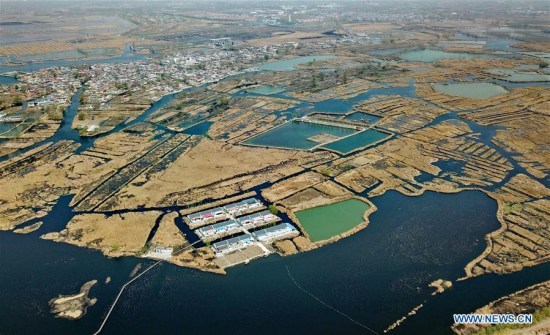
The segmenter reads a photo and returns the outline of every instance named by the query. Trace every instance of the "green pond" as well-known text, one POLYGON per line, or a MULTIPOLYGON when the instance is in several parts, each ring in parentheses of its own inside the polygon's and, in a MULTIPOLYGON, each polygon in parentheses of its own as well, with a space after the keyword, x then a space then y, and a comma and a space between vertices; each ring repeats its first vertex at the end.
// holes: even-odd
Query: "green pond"
POLYGON ((550 75, 534 73, 535 72, 525 72, 507 69, 492 69, 487 72, 497 75, 506 76, 502 79, 512 82, 543 82, 550 81, 550 75))
POLYGON ((408 51, 400 55, 400 59, 401 58, 408 61, 423 62, 433 62, 438 61, 444 59, 470 59, 475 57, 475 55, 464 53, 455 53, 442 51, 440 50, 427 49, 423 50, 408 51))
POLYGON ((281 148, 298 149, 308 150, 314 147, 320 143, 318 143, 307 139, 311 137, 320 134, 328 134, 339 137, 343 137, 352 134, 357 131, 351 129, 333 126, 323 125, 316 124, 298 121, 291 121, 247 140, 241 143, 250 145, 265 146, 281 148))
POLYGON ((315 61, 319 61, 336 58, 336 56, 328 55, 314 55, 312 56, 306 56, 294 58, 286 60, 272 62, 263 64, 259 66, 259 70, 276 71, 290 71, 295 70, 295 66, 298 65, 307 63, 315 61))
POLYGON ((262 85, 262 86, 249 90, 249 92, 257 94, 266 95, 270 95, 279 93, 284 91, 284 89, 279 87, 273 87, 265 85, 262 85))
POLYGON ((316 207, 296 212, 295 214, 304 230, 305 230, 313 242, 322 241, 351 230, 363 221, 363 215, 371 207, 366 203, 356 199, 351 199, 327 205, 316 207))
POLYGON ((495 84, 489 83, 455 83, 451 84, 438 84, 434 85, 435 90, 442 93, 458 96, 477 99, 485 99, 502 94, 507 93, 507 90, 501 86, 495 84))
POLYGON ((4 138, 15 137, 19 135, 30 127, 34 123, 33 119, 28 118, 24 121, 17 124, 12 123, 11 126, 6 127, 4 126, 0 127, 0 135, 4 138))
POLYGON ((359 133, 331 143, 324 145, 323 148, 337 151, 341 153, 346 154, 363 147, 366 147, 374 143, 384 139, 390 136, 389 134, 378 131, 374 129, 369 129, 359 133))
POLYGON ((0 122, 0 135, 9 131, 17 125, 14 123, 6 123, 0 122))

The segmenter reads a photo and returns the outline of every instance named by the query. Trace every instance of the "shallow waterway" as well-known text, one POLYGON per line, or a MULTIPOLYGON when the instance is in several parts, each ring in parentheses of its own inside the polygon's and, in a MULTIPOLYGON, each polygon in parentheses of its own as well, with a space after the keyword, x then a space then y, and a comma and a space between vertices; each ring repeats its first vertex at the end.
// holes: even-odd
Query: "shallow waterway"
MULTIPOLYGON (((38 142, 28 147, 7 155, 0 157, 0 162, 7 160, 50 142, 56 143, 63 140, 71 140, 82 145, 77 149, 76 153, 80 153, 92 147, 96 139, 103 137, 146 120, 152 114, 170 103, 180 92, 168 94, 151 104, 149 108, 136 118, 129 122, 119 124, 111 130, 94 137, 81 137, 77 129, 72 129, 72 123, 78 112, 80 105, 79 99, 84 89, 81 87, 71 99, 71 103, 64 113, 63 120, 60 127, 53 136, 38 142)), ((191 88, 190 90, 197 88, 191 88)))

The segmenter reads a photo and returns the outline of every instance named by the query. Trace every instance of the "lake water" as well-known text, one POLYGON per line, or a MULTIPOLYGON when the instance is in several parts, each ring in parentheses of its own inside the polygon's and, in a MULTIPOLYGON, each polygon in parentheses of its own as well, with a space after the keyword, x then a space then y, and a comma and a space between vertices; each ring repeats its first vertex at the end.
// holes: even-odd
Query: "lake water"
POLYGON ((247 140, 242 143, 244 144, 282 148, 301 149, 305 150, 310 149, 319 144, 319 143, 309 140, 308 139, 309 137, 323 133, 341 137, 352 134, 356 130, 333 126, 315 124, 306 122, 296 121, 291 121, 247 140))
POLYGON ((411 81, 408 86, 399 87, 377 88, 367 90, 363 93, 351 98, 345 100, 335 99, 330 99, 314 103, 313 106, 315 112, 338 113, 344 114, 349 113, 353 110, 353 106, 358 103, 376 96, 387 95, 396 95, 404 97, 416 97, 414 82, 411 81))
POLYGON ((311 240, 314 242, 325 240, 351 230, 359 224, 364 221, 363 215, 370 207, 368 204, 357 199, 351 199, 339 202, 328 205, 316 207, 296 212, 295 214, 302 226, 308 234, 311 240))
POLYGON ((272 62, 263 64, 259 66, 259 70, 274 71, 290 71, 295 70, 297 65, 304 64, 311 62, 332 59, 336 58, 336 56, 328 55, 315 55, 309 56, 298 57, 286 60, 272 62))
POLYGON ((0 85, 10 85, 18 83, 18 81, 16 78, 8 76, 1 76, 0 74, 0 85))
MULTIPOLYGON (((496 219, 496 203, 481 192, 473 191, 447 195, 429 192, 419 197, 407 197, 393 191, 372 199, 379 210, 370 216, 370 226, 356 234, 320 249, 288 257, 272 256, 230 269, 225 277, 165 264, 145 275, 125 292, 107 324, 104 333, 161 334, 286 334, 290 329, 292 333, 347 334, 365 334, 365 330, 321 304, 297 288, 288 276, 287 267, 299 284, 320 299, 380 333, 388 326, 416 305, 424 302, 425 307, 396 330, 395 334, 447 335, 454 312, 469 312, 499 297, 548 278, 549 264, 506 276, 488 276, 456 284, 448 292, 432 298, 428 284, 437 278, 455 279, 463 275, 463 266, 485 248, 483 235, 500 227, 496 219)), ((8 334, 91 334, 96 330, 122 284, 127 280, 133 267, 141 261, 146 265, 152 262, 131 257, 112 259, 103 257, 99 252, 38 239, 36 235, 22 236, 8 232, 0 232, 0 332, 8 334), (97 304, 89 308, 86 316, 78 321, 56 319, 49 313, 48 300, 58 295, 77 292, 82 284, 90 279, 100 279, 99 284, 92 288, 90 296, 99 298, 97 304), (108 275, 112 280, 108 285, 103 282, 108 275)), ((70 215, 60 206, 51 215, 60 226, 67 222, 70 215)))
POLYGON ((465 53, 457 53, 447 52, 439 50, 427 49, 423 50, 408 51, 400 55, 400 59, 401 58, 408 61, 425 62, 433 62, 445 59, 469 59, 477 57, 471 54, 465 53))
POLYGON ((485 99, 502 94, 509 92, 501 86, 495 84, 489 83, 453 83, 451 84, 438 84, 434 85, 435 90, 442 93, 458 96, 477 99, 485 99))
POLYGON ((514 82, 546 82, 550 81, 550 75, 546 74, 540 74, 532 72, 518 71, 510 69, 491 69, 487 72, 497 75, 502 76, 504 80, 514 82))
POLYGON ((324 148, 336 151, 345 154, 349 153, 361 148, 367 147, 372 144, 382 140, 391 136, 390 134, 384 133, 379 131, 375 129, 369 129, 356 134, 334 142, 328 143, 322 147, 324 148))

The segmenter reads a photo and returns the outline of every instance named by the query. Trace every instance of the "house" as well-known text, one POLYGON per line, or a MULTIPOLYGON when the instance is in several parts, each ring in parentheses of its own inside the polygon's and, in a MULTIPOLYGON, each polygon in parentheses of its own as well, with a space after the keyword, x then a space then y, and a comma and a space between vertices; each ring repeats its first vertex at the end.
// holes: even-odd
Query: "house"
POLYGON ((219 207, 215 208, 214 208, 202 211, 187 215, 187 217, 191 223, 200 223, 204 221, 225 216, 225 212, 223 208, 219 207))
POLYGON ((300 234, 297 229, 289 223, 282 223, 277 225, 260 230, 254 233, 254 236, 261 242, 272 242, 278 240, 296 236, 300 234))
POLYGON ((216 224, 210 225, 198 229, 194 232, 202 239, 206 239, 214 236, 218 236, 225 235, 233 233, 240 231, 240 225, 238 221, 234 220, 228 220, 216 224))
POLYGON ((231 215, 233 215, 237 213, 262 207, 262 204, 258 199, 254 198, 249 198, 238 202, 230 204, 224 206, 224 209, 231 215))
POLYGON ((246 228, 251 228, 255 227, 264 223, 270 222, 278 219, 278 217, 267 210, 251 214, 246 216, 240 217, 238 219, 241 225, 246 228))
POLYGON ((239 236, 218 242, 213 244, 211 248, 215 252, 218 257, 246 248, 254 243, 253 237, 249 234, 245 234, 240 236, 239 236))
POLYGON ((171 256, 173 252, 173 248, 169 247, 162 247, 158 246, 153 249, 154 254, 155 253, 156 253, 164 255, 171 256))

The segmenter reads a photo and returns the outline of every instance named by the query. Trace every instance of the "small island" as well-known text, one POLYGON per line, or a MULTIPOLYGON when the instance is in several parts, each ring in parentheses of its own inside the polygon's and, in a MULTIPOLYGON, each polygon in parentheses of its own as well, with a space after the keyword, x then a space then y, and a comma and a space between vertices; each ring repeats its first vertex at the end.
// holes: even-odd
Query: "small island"
POLYGON ((429 287, 432 287, 436 289, 437 290, 431 294, 434 295, 442 293, 447 289, 453 286, 451 281, 444 280, 442 279, 438 279, 429 284, 429 287))
POLYGON ((97 280, 92 280, 85 283, 81 288, 79 294, 69 295, 60 295, 56 298, 50 299, 49 304, 51 309, 51 313, 55 314, 55 317, 63 318, 73 320, 79 319, 85 315, 88 307, 94 305, 98 299, 94 298, 89 299, 88 295, 90 290, 97 282, 97 280))
POLYGON ((15 229, 14 232, 20 234, 28 234, 33 232, 37 230, 42 226, 43 222, 41 221, 38 222, 24 227, 23 228, 15 229))

